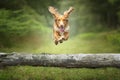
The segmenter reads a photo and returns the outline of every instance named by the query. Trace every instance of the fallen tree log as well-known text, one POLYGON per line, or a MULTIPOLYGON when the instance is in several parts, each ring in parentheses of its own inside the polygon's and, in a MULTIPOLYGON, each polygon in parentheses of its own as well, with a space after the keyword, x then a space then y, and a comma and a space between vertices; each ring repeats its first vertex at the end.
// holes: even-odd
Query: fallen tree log
POLYGON ((0 53, 0 67, 7 66, 13 66, 22 65, 37 66, 52 67, 59 67, 74 68, 93 68, 108 67, 115 67, 120 68, 120 54, 26 54, 14 53, 12 54, 0 53))

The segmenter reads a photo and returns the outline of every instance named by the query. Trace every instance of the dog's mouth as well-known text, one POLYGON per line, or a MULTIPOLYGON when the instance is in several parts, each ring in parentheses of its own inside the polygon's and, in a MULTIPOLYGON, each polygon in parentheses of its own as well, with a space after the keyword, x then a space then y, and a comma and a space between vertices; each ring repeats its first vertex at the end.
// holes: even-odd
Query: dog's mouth
POLYGON ((62 26, 59 28, 61 32, 64 32, 64 27, 62 26))
POLYGON ((63 32, 64 32, 64 28, 60 28, 60 31, 63 32))

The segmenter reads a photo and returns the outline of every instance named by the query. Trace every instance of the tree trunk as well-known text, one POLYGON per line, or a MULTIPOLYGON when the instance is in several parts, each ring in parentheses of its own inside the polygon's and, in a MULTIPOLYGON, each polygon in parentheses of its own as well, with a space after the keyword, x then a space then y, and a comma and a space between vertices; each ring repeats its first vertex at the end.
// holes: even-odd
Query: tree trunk
POLYGON ((117 29, 119 21, 118 22, 118 17, 117 12, 113 11, 112 12, 107 14, 107 22, 108 28, 110 28, 117 29))
POLYGON ((37 66, 52 67, 59 67, 74 68, 93 68, 108 67, 116 67, 120 68, 120 54, 17 54, 19 53, 10 54, 0 53, 0 67, 9 66, 25 65, 33 66, 37 66))

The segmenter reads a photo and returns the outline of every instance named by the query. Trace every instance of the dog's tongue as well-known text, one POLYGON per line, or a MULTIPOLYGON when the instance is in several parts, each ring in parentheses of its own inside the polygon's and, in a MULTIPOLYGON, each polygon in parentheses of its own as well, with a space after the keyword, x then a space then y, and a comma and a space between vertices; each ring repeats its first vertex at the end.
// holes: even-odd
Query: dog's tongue
POLYGON ((63 32, 64 32, 64 28, 60 28, 60 31, 63 32))

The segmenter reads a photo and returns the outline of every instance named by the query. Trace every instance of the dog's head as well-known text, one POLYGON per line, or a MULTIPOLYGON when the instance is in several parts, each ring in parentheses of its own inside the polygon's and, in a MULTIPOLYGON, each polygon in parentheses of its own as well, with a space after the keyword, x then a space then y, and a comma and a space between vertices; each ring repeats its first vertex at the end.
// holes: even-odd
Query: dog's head
POLYGON ((65 27, 67 27, 68 23, 68 18, 70 13, 74 10, 73 7, 71 7, 66 11, 65 11, 63 15, 59 14, 57 10, 58 9, 54 9, 56 8, 50 6, 49 9, 50 12, 53 16, 55 20, 55 23, 60 30, 63 31, 64 31, 65 27))

